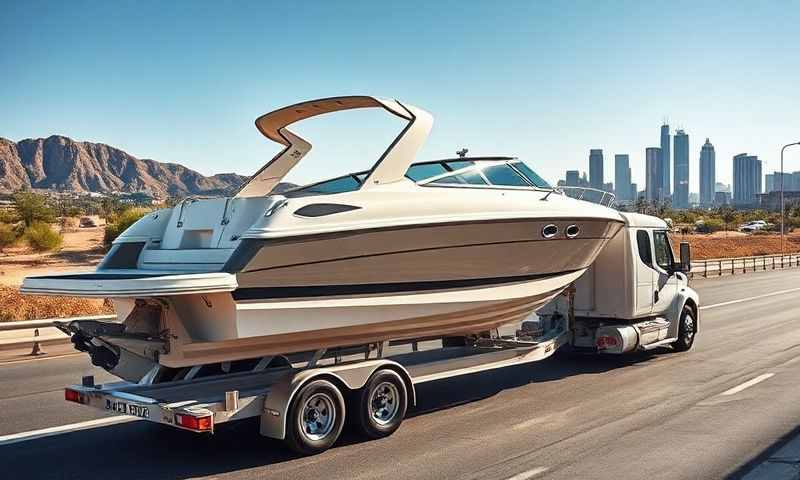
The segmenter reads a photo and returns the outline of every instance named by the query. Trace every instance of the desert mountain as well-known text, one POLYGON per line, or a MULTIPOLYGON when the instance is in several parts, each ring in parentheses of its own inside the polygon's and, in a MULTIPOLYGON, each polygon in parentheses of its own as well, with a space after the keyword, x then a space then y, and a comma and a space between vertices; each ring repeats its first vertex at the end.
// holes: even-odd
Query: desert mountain
POLYGON ((54 135, 44 139, 27 139, 15 142, 0 137, 0 193, 9 193, 25 188, 52 189, 64 191, 87 192, 135 192, 146 191, 159 198, 190 195, 224 195, 237 190, 248 177, 230 173, 220 174, 208 177, 179 164, 158 162, 154 160, 137 158, 121 150, 104 144, 75 141, 67 137, 54 135))

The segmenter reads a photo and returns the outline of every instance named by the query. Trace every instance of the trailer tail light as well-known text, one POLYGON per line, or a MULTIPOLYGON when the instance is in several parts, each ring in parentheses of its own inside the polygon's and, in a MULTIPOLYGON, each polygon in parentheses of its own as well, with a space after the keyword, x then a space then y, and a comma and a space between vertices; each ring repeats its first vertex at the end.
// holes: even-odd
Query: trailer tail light
POLYGON ((175 414, 175 423, 180 426, 188 429, 203 432, 208 431, 212 431, 213 423, 213 417, 210 415, 200 416, 196 416, 188 414, 175 414))
POLYGON ((80 392, 66 388, 64 394, 65 400, 68 401, 82 404, 85 403, 84 399, 80 392))
POLYGON ((618 345, 618 341, 616 337, 608 335, 603 335, 596 338, 596 345, 599 350, 616 347, 618 345))

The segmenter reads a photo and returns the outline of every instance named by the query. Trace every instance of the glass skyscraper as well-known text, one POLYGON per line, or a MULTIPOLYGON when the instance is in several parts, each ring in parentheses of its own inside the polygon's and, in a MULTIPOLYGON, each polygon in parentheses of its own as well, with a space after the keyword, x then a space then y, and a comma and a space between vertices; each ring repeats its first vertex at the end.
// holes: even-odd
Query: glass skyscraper
POLYGON ((661 176, 662 180, 662 192, 663 198, 669 197, 671 194, 671 174, 670 167, 671 163, 670 144, 670 126, 666 123, 661 126, 660 135, 660 151, 662 156, 661 160, 662 172, 661 176))
POLYGON ((604 188, 603 167, 603 153, 602 149, 590 149, 589 166, 589 181, 592 188, 601 190, 604 188))
POLYGON ((701 149, 700 158, 700 168, 699 172, 700 188, 700 194, 699 199, 701 205, 706 207, 710 206, 714 203, 715 193, 715 184, 716 180, 715 173, 715 151, 714 147, 707 138, 701 149))
POLYGON ((615 154, 615 196, 618 201, 629 201, 634 200, 635 194, 631 190, 631 172, 629 159, 629 155, 625 154, 615 154))
POLYGON ((646 200, 651 203, 657 203, 664 200, 663 187, 663 169, 662 164, 663 156, 660 148, 656 147, 650 147, 646 149, 646 200))
POLYGON ((674 138, 674 184, 672 205, 676 208, 683 209, 689 208, 689 137, 682 129, 676 131, 674 138))
POLYGON ((746 206, 755 204, 757 199, 756 194, 762 193, 762 163, 756 155, 750 155, 744 153, 733 156, 733 204, 746 206))

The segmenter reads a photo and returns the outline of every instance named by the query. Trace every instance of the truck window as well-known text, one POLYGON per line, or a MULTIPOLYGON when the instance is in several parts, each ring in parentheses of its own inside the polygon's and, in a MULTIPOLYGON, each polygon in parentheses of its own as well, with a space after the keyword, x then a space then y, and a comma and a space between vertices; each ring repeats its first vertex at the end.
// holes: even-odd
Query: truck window
POLYGON ((640 258, 642 262, 651 267, 653 266, 652 259, 652 255, 651 251, 649 233, 645 230, 638 230, 636 235, 637 243, 637 247, 639 254, 640 258))
POLYGON ((671 248, 666 231, 656 231, 653 235, 655 255, 656 262, 664 270, 669 271, 672 269, 673 259, 671 248))

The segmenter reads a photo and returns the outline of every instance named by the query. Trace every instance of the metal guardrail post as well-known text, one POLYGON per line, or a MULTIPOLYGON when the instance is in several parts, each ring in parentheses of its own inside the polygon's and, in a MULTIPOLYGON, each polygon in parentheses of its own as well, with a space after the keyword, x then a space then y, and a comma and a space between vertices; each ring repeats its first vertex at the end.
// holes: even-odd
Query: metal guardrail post
POLYGON ((704 270, 703 274, 704 278, 707 278, 708 276, 708 264, 707 260, 704 260, 704 270))
POLYGON ((722 260, 719 260, 718 265, 718 276, 722 276, 722 260))

